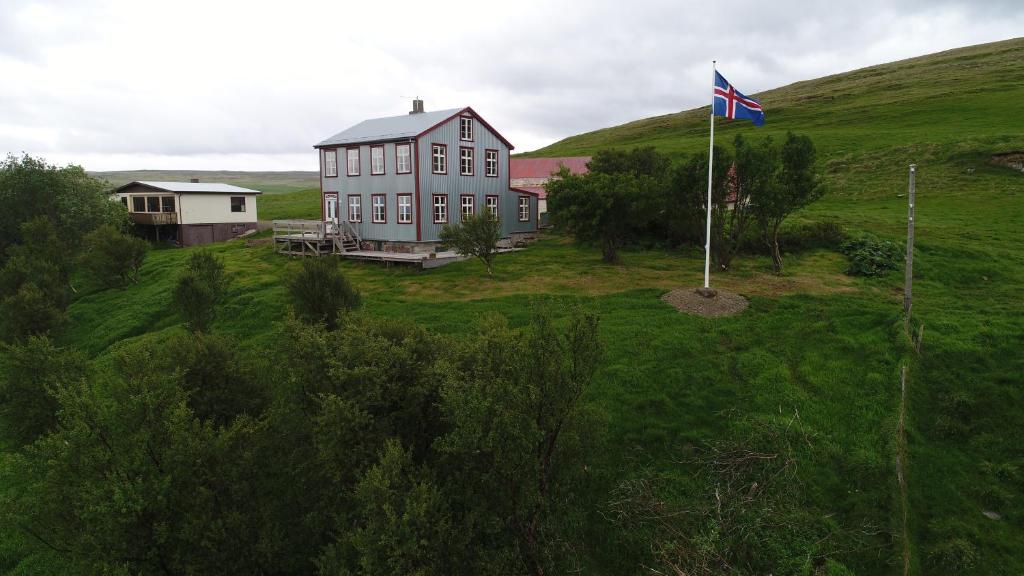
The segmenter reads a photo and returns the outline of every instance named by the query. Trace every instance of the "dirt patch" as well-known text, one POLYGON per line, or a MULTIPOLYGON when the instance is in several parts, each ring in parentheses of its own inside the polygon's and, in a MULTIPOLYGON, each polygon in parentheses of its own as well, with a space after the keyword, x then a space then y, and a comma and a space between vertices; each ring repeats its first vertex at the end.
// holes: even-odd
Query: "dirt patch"
POLYGON ((273 243, 273 238, 267 237, 269 238, 264 238, 252 239, 246 240, 245 245, 248 247, 253 247, 260 246, 269 245, 273 243))
POLYGON ((740 313, 748 307, 749 303, 746 298, 738 294, 717 289, 715 297, 706 297, 697 293, 694 288, 680 288, 671 291, 662 296, 662 300, 668 303, 681 312, 707 317, 721 317, 734 315, 740 313))
POLYGON ((1024 152, 1018 151, 995 154, 990 158, 990 163, 994 165, 1006 167, 1022 172, 1024 172, 1024 152))

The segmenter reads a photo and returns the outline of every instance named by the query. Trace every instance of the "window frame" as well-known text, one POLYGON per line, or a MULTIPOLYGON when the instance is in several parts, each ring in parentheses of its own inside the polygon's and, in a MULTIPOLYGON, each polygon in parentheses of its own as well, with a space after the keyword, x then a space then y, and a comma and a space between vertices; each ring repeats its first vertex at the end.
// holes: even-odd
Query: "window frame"
POLYGON ((499 150, 495 149, 485 149, 485 177, 492 178, 499 178, 500 166, 499 160, 500 160, 499 150), (490 165, 490 158, 493 153, 493 162, 494 170, 493 174, 489 171, 490 165))
POLYGON ((334 178, 338 177, 337 150, 336 148, 334 149, 324 149, 324 167, 323 172, 325 178, 334 178), (328 160, 329 155, 333 155, 334 159, 333 164, 333 175, 328 168, 332 165, 328 160))
POLYGON ((447 144, 437 143, 431 143, 431 173, 439 175, 448 175, 448 156, 447 151, 448 147, 447 144), (441 156, 443 160, 443 170, 438 170, 434 163, 437 156, 436 151, 441 150, 441 156))
POLYGON ((361 194, 347 194, 347 211, 348 221, 351 223, 362 223, 362 206, 361 201, 362 197, 361 194), (352 209, 354 205, 357 209, 358 213, 355 220, 351 217, 353 216, 352 209), (356 199, 357 201, 353 206, 352 199, 356 199))
POLYGON ((154 195, 146 195, 146 213, 160 213, 160 196, 154 195), (152 208, 155 204, 155 210, 152 208))
POLYGON ((431 212, 434 225, 435 224, 447 224, 449 219, 448 206, 448 194, 432 194, 432 208, 431 212), (440 206, 442 206, 444 211, 444 217, 439 220, 437 209, 439 206, 438 199, 442 199, 443 201, 440 206))
POLYGON ((396 204, 397 224, 413 224, 413 194, 409 193, 402 193, 398 194, 397 193, 396 204), (408 218, 403 220, 402 201, 403 199, 408 199, 408 218))
POLYGON ((132 200, 131 207, 132 207, 131 212, 136 213, 146 213, 146 196, 136 195, 135 196, 131 196, 132 200), (141 210, 139 210, 137 204, 139 202, 141 202, 141 210))
POLYGON ((360 147, 346 147, 346 173, 347 177, 356 177, 360 176, 361 170, 361 151, 360 147), (351 163, 352 159, 351 155, 351 151, 355 151, 355 166, 356 170, 352 173, 352 167, 351 163))
POLYGON ((378 224, 386 224, 387 222, 386 194, 371 194, 371 223, 378 224), (381 219, 377 220, 377 209, 378 205, 376 201, 379 197, 381 200, 380 207, 382 211, 382 215, 381 219))
POLYGON ((247 206, 246 196, 229 196, 230 208, 232 213, 245 213, 247 206), (236 210, 235 199, 241 199, 241 210, 236 210))
POLYGON ((400 143, 395 145, 395 154, 396 174, 408 174, 412 173, 412 154, 411 143, 400 143), (405 148, 407 152, 407 170, 403 171, 401 168, 401 164, 398 151, 401 148, 405 148))
POLYGON ((176 213, 177 209, 177 205, 175 196, 160 196, 160 209, 161 213, 176 213), (171 205, 170 210, 166 209, 165 202, 170 201, 171 205))
POLYGON ((475 152, 473 147, 467 146, 460 146, 459 171, 460 176, 475 176, 475 152), (464 153, 468 151, 469 168, 468 172, 464 170, 463 161, 465 160, 464 153))
POLYGON ((531 219, 531 214, 532 210, 530 204, 530 195, 519 195, 519 200, 517 208, 518 222, 529 222, 531 219), (525 199, 526 216, 524 219, 523 215, 524 201, 525 199))
POLYGON ((386 160, 385 147, 382 143, 381 145, 370 145, 370 175, 375 176, 386 175, 386 160), (380 150, 381 171, 377 173, 374 169, 374 151, 378 149, 380 150))
POLYGON ((460 214, 460 223, 465 222, 468 216, 472 216, 476 214, 475 194, 460 194, 459 210, 460 214), (467 214, 465 210, 467 206, 466 202, 467 198, 469 202, 468 206, 471 211, 467 214))
POLYGON ((465 142, 470 142, 474 141, 474 132, 475 128, 472 116, 467 116, 463 115, 459 117, 459 140, 465 142), (468 137, 466 137, 467 130, 465 129, 468 125, 468 137))
POLYGON ((490 211, 495 220, 500 221, 500 199, 499 195, 485 195, 485 209, 490 211), (490 205, 492 199, 494 204, 493 209, 490 205))

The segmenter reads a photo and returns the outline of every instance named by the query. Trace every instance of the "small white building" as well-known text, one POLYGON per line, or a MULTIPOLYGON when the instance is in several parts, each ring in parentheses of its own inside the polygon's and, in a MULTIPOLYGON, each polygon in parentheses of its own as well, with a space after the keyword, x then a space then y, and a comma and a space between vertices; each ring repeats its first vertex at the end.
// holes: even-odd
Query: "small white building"
POLYGON ((201 183, 194 179, 190 182, 135 181, 115 189, 114 195, 127 207, 131 218, 138 226, 153 230, 147 235, 157 240, 173 240, 184 247, 228 240, 257 228, 257 210, 256 199, 261 191, 220 183, 201 183))

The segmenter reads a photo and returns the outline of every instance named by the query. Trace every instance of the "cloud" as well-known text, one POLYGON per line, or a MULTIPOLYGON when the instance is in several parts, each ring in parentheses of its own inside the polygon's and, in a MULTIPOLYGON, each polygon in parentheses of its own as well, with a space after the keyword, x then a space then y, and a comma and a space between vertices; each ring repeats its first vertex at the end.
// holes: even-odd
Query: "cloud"
POLYGON ((51 158, 81 159, 91 169, 162 167, 192 168, 224 161, 223 169, 316 168, 311 144, 365 118, 405 113, 411 96, 423 96, 430 110, 471 104, 521 150, 533 149, 572 134, 706 104, 712 57, 745 92, 755 92, 795 81, 950 48, 1012 37, 1024 22, 1013 2, 863 0, 859 3, 753 2, 579 1, 552 3, 530 0, 507 4, 460 1, 444 3, 394 1, 389 3, 218 1, 83 0, 79 2, 6 0, 0 36, 0 151, 26 151, 51 158))

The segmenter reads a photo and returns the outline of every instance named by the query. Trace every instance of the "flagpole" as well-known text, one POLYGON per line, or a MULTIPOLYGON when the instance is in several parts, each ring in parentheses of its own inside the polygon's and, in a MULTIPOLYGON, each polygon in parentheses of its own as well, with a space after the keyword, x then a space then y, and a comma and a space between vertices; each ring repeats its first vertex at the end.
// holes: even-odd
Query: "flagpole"
POLYGON ((708 175, 707 209, 706 222, 706 236, 705 253, 706 251, 704 278, 704 288, 702 294, 709 297, 714 295, 709 286, 710 266, 711 222, 712 182, 713 151, 714 137, 714 101, 716 74, 716 61, 713 59, 712 94, 710 116, 710 133, 708 175))

